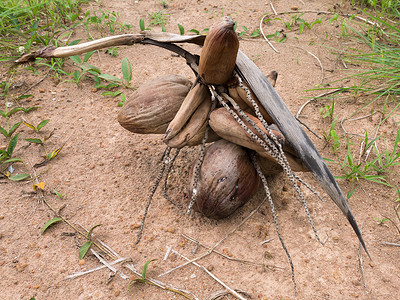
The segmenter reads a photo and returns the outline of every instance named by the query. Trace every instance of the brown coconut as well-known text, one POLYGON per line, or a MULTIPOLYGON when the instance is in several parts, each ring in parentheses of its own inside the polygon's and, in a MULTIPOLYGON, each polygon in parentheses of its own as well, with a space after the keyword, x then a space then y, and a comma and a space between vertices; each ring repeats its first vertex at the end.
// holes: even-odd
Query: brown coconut
POLYGON ((220 22, 212 26, 208 34, 207 35, 201 52, 199 64, 199 74, 203 81, 208 84, 222 85, 232 79, 238 51, 239 47, 239 42, 238 37, 234 29, 234 21, 229 17, 227 16, 222 18, 220 22))
MULTIPOLYGON (((256 192, 259 184, 259 178, 246 152, 242 147, 225 140, 219 140, 208 147, 201 169, 197 189, 197 197, 193 208, 210 218, 219 219, 229 216, 251 199, 256 192)), ((189 176, 189 196, 191 199, 193 183, 193 167, 189 176)))
POLYGON ((118 115, 118 121, 122 127, 134 133, 149 134, 163 134, 166 130, 170 121, 174 118, 182 103, 189 91, 192 84, 189 79, 183 76, 174 74, 169 74, 152 79, 141 86, 136 90, 132 98, 125 103, 118 115))

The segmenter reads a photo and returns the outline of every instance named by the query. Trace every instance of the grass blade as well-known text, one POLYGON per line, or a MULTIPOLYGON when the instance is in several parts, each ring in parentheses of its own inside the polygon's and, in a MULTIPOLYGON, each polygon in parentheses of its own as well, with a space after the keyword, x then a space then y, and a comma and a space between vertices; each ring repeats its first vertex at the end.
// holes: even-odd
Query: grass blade
POLYGON ((147 269, 150 263, 157 260, 158 259, 154 259, 147 261, 144 265, 142 271, 142 277, 145 281, 146 278, 146 275, 147 269))

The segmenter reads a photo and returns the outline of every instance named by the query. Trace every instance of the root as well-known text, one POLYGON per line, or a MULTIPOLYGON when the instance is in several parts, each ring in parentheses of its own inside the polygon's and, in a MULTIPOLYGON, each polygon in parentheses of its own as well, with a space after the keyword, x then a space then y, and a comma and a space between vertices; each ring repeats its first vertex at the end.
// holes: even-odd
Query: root
POLYGON ((145 209, 140 228, 135 245, 137 245, 140 241, 142 234, 146 217, 147 217, 148 210, 155 192, 156 191, 163 176, 165 169, 166 165, 169 164, 170 160, 169 156, 171 148, 167 147, 163 154, 162 159, 163 157, 163 164, 162 162, 161 168, 154 184, 151 190, 145 209))
POLYGON ((265 175, 262 172, 256 160, 254 153, 253 152, 250 156, 252 162, 257 172, 260 177, 264 187, 265 193, 266 191, 266 196, 269 202, 277 233, 283 249, 284 249, 288 258, 291 269, 292 275, 292 280, 296 294, 297 294, 297 285, 295 279, 294 266, 290 255, 285 245, 281 235, 280 233, 278 221, 277 216, 274 205, 274 203, 270 194, 270 193, 265 175))
MULTIPOLYGON (((282 146, 278 141, 276 137, 273 133, 269 128, 267 123, 260 112, 257 104, 254 99, 252 99, 250 90, 245 86, 243 84, 241 77, 237 76, 239 83, 240 87, 246 91, 247 99, 252 103, 257 117, 265 127, 269 134, 270 138, 254 125, 249 120, 245 114, 239 109, 235 108, 243 118, 252 125, 267 143, 273 151, 269 151, 262 145, 269 154, 273 156, 283 169, 287 176, 290 180, 297 194, 298 199, 302 202, 305 211, 310 224, 311 224, 314 233, 317 240, 323 245, 323 243, 319 237, 313 221, 310 214, 304 197, 301 191, 296 182, 296 178, 299 178, 291 169, 286 157, 283 151, 282 146)), ((260 143, 259 139, 256 135, 256 141, 260 143)), ((316 194, 311 188, 310 190, 315 194, 316 194)), ((307 184, 305 185, 309 188, 307 184)))
POLYGON ((164 164, 168 164, 168 167, 166 171, 165 176, 163 191, 163 195, 164 197, 167 201, 181 209, 182 207, 181 205, 170 198, 167 193, 167 186, 169 175, 173 167, 173 165, 176 159, 180 152, 180 149, 176 149, 176 151, 173 157, 172 158, 166 157, 164 161, 164 164))

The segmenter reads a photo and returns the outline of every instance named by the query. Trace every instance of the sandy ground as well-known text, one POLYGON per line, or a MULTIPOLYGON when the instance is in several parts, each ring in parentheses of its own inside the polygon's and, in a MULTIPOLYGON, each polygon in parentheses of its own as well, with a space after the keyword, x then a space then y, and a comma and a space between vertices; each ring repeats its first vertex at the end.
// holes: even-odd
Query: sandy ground
MULTIPOLYGON (((156 259, 148 268, 147 276, 189 291, 200 300, 224 288, 197 266, 189 265, 161 277, 159 275, 185 262, 177 255, 172 253, 166 261, 162 260, 168 247, 192 259, 207 250, 199 245, 195 255, 196 244, 182 237, 186 234, 204 245, 212 246, 238 225, 264 198, 262 187, 249 202, 230 217, 217 221, 208 219, 195 212, 189 216, 165 200, 160 189, 156 193, 150 208, 141 243, 134 245, 148 196, 157 176, 161 156, 165 148, 161 135, 140 135, 127 132, 117 123, 118 99, 101 97, 101 91, 93 91, 93 82, 84 79, 79 87, 70 82, 60 83, 50 76, 31 90, 32 98, 20 101, 21 106, 41 106, 35 113, 13 115, 11 123, 24 119, 34 125, 45 119, 51 120, 40 133, 41 138, 54 130, 54 134, 46 143, 46 151, 53 150, 65 143, 64 147, 57 157, 45 166, 36 168, 38 179, 46 183, 44 197, 56 209, 64 207, 61 213, 71 222, 87 228, 97 224, 103 224, 94 230, 94 235, 106 243, 122 257, 131 258, 138 271, 149 259, 156 259), (64 195, 61 200, 51 192, 55 189, 64 195)), ((328 200, 323 203, 303 187, 318 232, 325 244, 321 245, 316 240, 302 207, 297 201, 288 181, 282 174, 270 179, 270 186, 277 208, 282 235, 293 260, 298 291, 295 296, 288 260, 277 237, 269 207, 265 204, 243 225, 215 249, 232 258, 253 262, 252 264, 226 259, 214 253, 198 261, 231 288, 243 290, 256 299, 400 299, 399 248, 383 245, 382 241, 399 242, 399 235, 391 222, 379 225, 375 218, 391 218, 396 221, 394 210, 396 195, 392 189, 364 180, 348 202, 363 233, 372 261, 362 252, 366 286, 365 288, 359 261, 359 243, 347 220, 309 174, 300 174, 328 200), (271 239, 267 244, 259 243, 271 239)), ((12 182, 2 179, 0 183, 0 268, 2 299, 174 299, 185 299, 179 295, 148 285, 136 284, 128 291, 129 280, 104 269, 70 280, 65 278, 75 272, 102 266, 90 252, 83 261, 78 259, 78 250, 85 240, 76 236, 70 227, 60 223, 41 234, 44 223, 55 216, 32 190, 32 182, 12 182)), ((304 97, 320 92, 303 92, 321 83, 322 75, 319 63, 306 50, 316 55, 324 66, 323 83, 345 75, 337 56, 331 52, 359 46, 355 42, 341 38, 340 22, 329 23, 330 16, 322 15, 322 23, 303 33, 289 32, 287 43, 274 44, 281 52, 275 53, 262 38, 252 40, 245 36, 239 47, 266 73, 275 69, 279 75, 276 89, 294 114, 306 100, 304 97)), ((272 13, 268 3, 261 1, 196 1, 179 0, 169 2, 167 31, 178 33, 178 23, 188 31, 193 28, 200 30, 209 26, 224 14, 232 17, 251 31, 258 27, 260 18, 265 13, 272 13)), ((104 72, 121 77, 120 63, 123 57, 128 57, 133 67, 133 85, 137 87, 151 78, 167 73, 182 74, 193 80, 193 75, 183 60, 164 50, 150 46, 137 45, 130 47, 119 47, 119 56, 113 57, 100 50, 89 61, 104 72)), ((87 8, 118 12, 120 21, 135 25, 131 32, 138 32, 138 20, 163 9, 161 2, 104 0, 101 5, 91 3, 87 8)), ((172 199, 183 205, 187 204, 188 170, 200 151, 198 147, 183 150, 171 175, 168 192, 172 199)), ((23 159, 26 165, 14 165, 16 173, 32 173, 31 165, 41 162, 44 151, 39 145, 31 145, 22 138, 38 137, 29 128, 21 126, 15 156, 23 159)), ((340 6, 334 1, 294 1, 274 1, 274 7, 279 12, 293 9, 326 11, 334 8, 356 14, 346 2, 340 6)), ((319 109, 331 102, 320 100, 306 106, 302 113, 302 120, 319 135, 328 130, 332 122, 322 119, 319 109)), ((359 134, 372 133, 381 116, 377 114, 371 117, 345 123, 346 131, 359 134)), ((378 130, 383 137, 378 141, 379 149, 391 148, 399 126, 389 118, 378 130)), ((339 120, 362 107, 363 99, 351 97, 346 101, 338 98, 335 112, 339 120)), ((16 95, 43 78, 21 69, 14 81, 20 84, 13 91, 16 95)), ((323 157, 335 159, 329 145, 309 134, 323 157)), ((276 21, 263 29, 269 34, 284 28, 282 22, 276 21)), ((340 185, 345 194, 353 190, 355 185, 340 179, 340 185)), ((358 158, 360 137, 350 135, 358 158)), ((342 174, 337 164, 329 164, 334 176, 342 174)), ((72 38, 88 38, 83 30, 78 30, 72 38)), ((389 178, 391 184, 400 185, 399 178, 395 174, 389 178)), ((316 19, 316 14, 307 14, 302 17, 311 22, 316 19)), ((117 264, 117 269, 130 276, 129 270, 117 264)), ((195 53, 200 53, 200 47, 185 47, 195 53)), ((345 134, 341 128, 336 128, 343 142, 345 134)), ((4 147, 8 141, 0 136, 0 146, 4 147)), ((102 37, 95 31, 91 31, 94 38, 102 37)), ((69 62, 66 68, 72 72, 73 67, 69 62)), ((2 64, 3 75, 8 66, 2 64)), ((367 115, 366 110, 356 116, 367 115)), ((389 102, 388 109, 395 107, 389 102)))

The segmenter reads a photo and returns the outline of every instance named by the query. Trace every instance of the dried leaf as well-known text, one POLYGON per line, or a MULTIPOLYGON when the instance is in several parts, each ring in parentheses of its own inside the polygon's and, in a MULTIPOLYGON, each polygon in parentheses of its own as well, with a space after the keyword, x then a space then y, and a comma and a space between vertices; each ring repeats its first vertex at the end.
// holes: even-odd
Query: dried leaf
POLYGON ((35 125, 28 123, 24 121, 23 120, 23 124, 32 129, 35 131, 37 131, 37 129, 35 125))
POLYGON ((45 156, 45 158, 49 161, 51 160, 58 155, 58 154, 62 149, 64 146, 63 144, 61 147, 53 151, 45 156))

